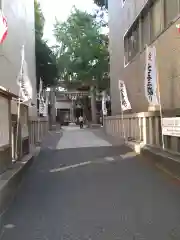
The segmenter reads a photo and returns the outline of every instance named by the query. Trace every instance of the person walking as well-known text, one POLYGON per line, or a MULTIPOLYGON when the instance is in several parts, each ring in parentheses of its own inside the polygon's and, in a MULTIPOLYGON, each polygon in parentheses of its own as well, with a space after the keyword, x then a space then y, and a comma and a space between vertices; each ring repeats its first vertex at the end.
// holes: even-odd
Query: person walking
POLYGON ((80 128, 83 128, 83 118, 80 114, 79 120, 80 128))

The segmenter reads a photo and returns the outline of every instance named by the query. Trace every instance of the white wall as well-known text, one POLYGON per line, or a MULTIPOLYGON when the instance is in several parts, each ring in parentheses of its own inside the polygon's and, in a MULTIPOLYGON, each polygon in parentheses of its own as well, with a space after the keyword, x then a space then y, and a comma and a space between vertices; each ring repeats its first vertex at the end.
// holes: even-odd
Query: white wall
MULTIPOLYGON (((18 87, 16 83, 17 76, 19 72, 20 68, 21 55, 21 48, 24 43, 25 47, 25 55, 26 61, 28 65, 28 74, 33 86, 33 103, 36 104, 36 84, 35 61, 35 43, 34 20, 34 0, 2 0, 2 8, 8 22, 8 35, 4 43, 0 47, 0 85, 4 87, 14 93, 18 95, 18 87)), ((36 107, 30 109, 30 115, 37 115, 36 107)), ((14 108, 13 112, 17 111, 14 108)), ((12 103, 12 108, 14 105, 12 103)))

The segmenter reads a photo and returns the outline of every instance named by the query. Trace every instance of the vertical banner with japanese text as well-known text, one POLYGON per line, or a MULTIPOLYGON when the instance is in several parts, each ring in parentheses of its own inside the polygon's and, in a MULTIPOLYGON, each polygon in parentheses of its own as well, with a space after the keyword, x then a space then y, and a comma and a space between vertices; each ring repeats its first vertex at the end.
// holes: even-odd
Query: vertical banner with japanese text
POLYGON ((31 101, 33 96, 33 91, 31 82, 28 76, 28 69, 27 64, 25 60, 25 53, 24 46, 23 44, 21 51, 21 65, 20 72, 17 79, 17 84, 19 85, 20 89, 21 99, 22 97, 23 102, 31 101))
POLYGON ((121 107, 122 111, 130 110, 131 109, 131 105, 128 98, 126 88, 124 81, 120 80, 119 79, 119 83, 120 97, 121 107))
POLYGON ((146 57, 145 74, 145 80, 144 84, 145 90, 145 95, 149 103, 153 105, 159 105, 159 103, 157 95, 157 74, 156 57, 156 50, 155 46, 148 46, 146 50, 146 57))

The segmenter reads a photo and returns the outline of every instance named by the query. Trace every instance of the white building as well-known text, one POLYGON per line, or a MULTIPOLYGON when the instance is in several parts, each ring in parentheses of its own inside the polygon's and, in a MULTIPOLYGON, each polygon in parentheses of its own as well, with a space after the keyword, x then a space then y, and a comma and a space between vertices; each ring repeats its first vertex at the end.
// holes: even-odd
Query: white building
MULTIPOLYGON (((35 29, 34 6, 34 0, 0 0, 0 5, 2 10, 4 14, 7 19, 8 25, 8 34, 6 40, 0 46, 0 86, 7 90, 0 91, 0 152, 1 156, 0 163, 0 172, 4 171, 11 162, 12 158, 12 153, 13 144, 12 144, 15 140, 13 136, 14 127, 13 122, 17 121, 17 101, 13 100, 14 97, 18 96, 19 92, 19 88, 17 84, 17 77, 19 73, 20 69, 21 61, 21 49, 23 44, 25 47, 25 59, 27 63, 28 67, 28 75, 32 85, 33 89, 33 107, 29 107, 29 112, 27 107, 22 105, 21 114, 21 125, 22 123, 21 136, 26 140, 29 138, 28 125, 28 114, 32 117, 37 117, 36 98, 36 86, 35 55, 35 29)), ((23 141, 28 145, 28 141, 23 141)), ((17 135, 14 131, 14 136, 17 135)))
MULTIPOLYGON (((30 80, 31 80, 34 92, 33 93, 33 102, 36 106, 36 83, 35 60, 35 36, 34 25, 35 21, 34 16, 34 0, 0 0, 1 5, 5 16, 8 22, 8 34, 6 39, 0 47, 0 86, 4 87, 14 94, 18 95, 19 89, 16 80, 20 69, 21 59, 21 50, 23 43, 25 46, 25 55, 26 61, 28 65, 28 72, 30 80)), ((34 109, 30 109, 30 115, 36 115, 37 112, 35 106, 34 109)), ((16 113, 15 103, 12 107, 12 111, 15 115, 16 113)))

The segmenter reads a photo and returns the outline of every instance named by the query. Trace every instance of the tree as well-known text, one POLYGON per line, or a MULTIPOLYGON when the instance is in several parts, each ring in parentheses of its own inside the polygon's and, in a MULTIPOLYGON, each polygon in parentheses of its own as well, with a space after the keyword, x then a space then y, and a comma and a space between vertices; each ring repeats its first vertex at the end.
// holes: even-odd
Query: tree
MULTIPOLYGON (((60 69, 61 79, 65 80, 67 84, 73 83, 74 82, 91 87, 91 94, 96 89, 105 89, 108 87, 109 77, 108 79, 109 65, 108 42, 108 36, 102 33, 102 28, 105 23, 101 16, 100 18, 97 11, 95 14, 90 14, 86 12, 81 11, 73 7, 71 14, 66 22, 58 22, 57 20, 54 29, 54 34, 58 43, 59 43, 58 55, 59 71, 60 69)), ((92 101, 95 98, 92 94, 92 101)), ((95 117, 95 113, 91 113, 95 117)))
POLYGON ((55 25, 54 33, 57 41, 60 45, 58 53, 58 60, 62 77, 68 80, 79 80, 83 83, 89 84, 91 85, 92 83, 99 87, 100 82, 104 80, 104 76, 108 71, 109 60, 108 49, 108 36, 101 33, 101 28, 104 23, 101 19, 97 21, 97 15, 92 15, 74 8, 70 16, 66 22, 61 23, 57 21, 55 25))
POLYGON ((39 2, 36 1, 38 0, 34 0, 35 16, 35 26, 36 36, 39 36, 41 39, 43 35, 44 23, 45 25, 45 19, 42 12, 41 7, 39 2))
POLYGON ((58 71, 56 59, 56 56, 49 46, 45 40, 43 40, 43 33, 45 21, 40 5, 37 1, 38 0, 34 0, 35 12, 35 42, 36 62, 36 67, 37 87, 38 90, 40 78, 42 79, 44 86, 44 87, 49 86, 55 85, 58 77, 58 71))
MULTIPOLYGON (((66 22, 61 23, 57 21, 55 25, 54 31, 56 39, 60 46, 59 48, 58 57, 59 69, 61 73, 61 78, 65 80, 68 85, 74 83, 81 85, 85 85, 91 87, 92 98, 92 104, 91 109, 94 109, 95 100, 94 93, 96 88, 100 89, 104 89, 108 87, 109 77, 108 79, 109 66, 108 43, 108 37, 100 32, 105 23, 103 20, 102 16, 99 15, 99 11, 96 11, 93 15, 79 10, 74 8, 70 16, 66 22)), ((95 117, 95 112, 91 114, 95 117)))

